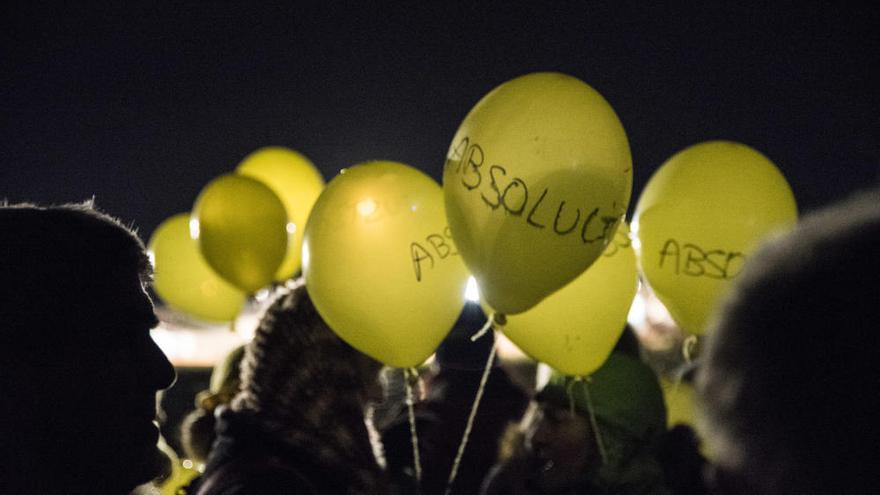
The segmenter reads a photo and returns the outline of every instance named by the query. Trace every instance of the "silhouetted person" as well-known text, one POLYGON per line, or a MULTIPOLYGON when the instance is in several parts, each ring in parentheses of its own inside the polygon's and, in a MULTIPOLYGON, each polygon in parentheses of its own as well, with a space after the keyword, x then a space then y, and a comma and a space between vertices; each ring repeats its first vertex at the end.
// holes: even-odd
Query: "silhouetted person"
POLYGON ((254 338, 246 347, 241 367, 241 390, 217 418, 217 438, 202 477, 189 487, 188 493, 202 495, 361 494, 385 493, 383 474, 376 460, 365 419, 365 409, 369 401, 381 398, 382 391, 378 381, 381 364, 351 347, 337 336, 320 317, 303 285, 280 295, 270 306, 261 320, 254 338))
POLYGON ((698 375, 697 392, 703 406, 710 452, 716 465, 713 479, 717 493, 756 494, 839 494, 878 493, 880 470, 877 458, 880 379, 880 232, 880 191, 875 190, 805 218, 792 232, 769 242, 748 261, 709 334, 709 340, 698 375))
POLYGON ((157 392, 173 384, 174 370, 148 333, 158 323, 145 288, 152 271, 141 240, 130 230, 87 204, 43 208, 26 205, 0 205, 0 347, 4 352, 0 382, 0 492, 38 494, 123 494, 158 475, 167 462, 157 448, 158 428, 154 423, 157 392))

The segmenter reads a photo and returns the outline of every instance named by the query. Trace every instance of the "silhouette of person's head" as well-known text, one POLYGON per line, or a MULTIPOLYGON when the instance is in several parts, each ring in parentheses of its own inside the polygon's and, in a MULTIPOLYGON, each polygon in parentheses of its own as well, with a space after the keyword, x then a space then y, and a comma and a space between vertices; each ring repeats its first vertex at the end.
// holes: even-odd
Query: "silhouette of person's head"
POLYGON ((771 240, 748 261, 709 333, 709 339, 697 380, 698 396, 701 400, 707 437, 715 466, 714 481, 718 493, 799 493, 875 493, 880 482, 876 458, 880 412, 878 401, 880 341, 880 300, 877 287, 880 271, 880 190, 875 190, 805 218, 791 233, 771 240))
POLYGON ((145 288, 152 271, 142 243, 132 231, 87 204, 43 208, 30 205, 0 205, 0 342, 3 352, 3 370, 0 374, 0 448, 4 461, 0 465, 0 491, 7 493, 124 493, 158 475, 164 462, 157 447, 158 429, 154 423, 157 391, 171 386, 175 376, 172 366, 151 338, 149 331, 158 323, 145 288))

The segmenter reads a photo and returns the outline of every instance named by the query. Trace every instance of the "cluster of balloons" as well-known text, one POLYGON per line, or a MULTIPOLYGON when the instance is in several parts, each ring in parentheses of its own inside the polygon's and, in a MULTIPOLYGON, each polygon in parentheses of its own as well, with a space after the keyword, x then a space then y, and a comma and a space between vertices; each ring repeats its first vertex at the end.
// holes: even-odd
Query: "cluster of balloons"
POLYGON ((235 172, 217 177, 206 185, 199 194, 190 213, 177 214, 165 220, 153 234, 148 244, 154 266, 154 289, 167 305, 187 315, 206 321, 230 321, 238 315, 248 296, 275 281, 283 281, 293 276, 300 268, 300 255, 304 226, 312 207, 324 186, 324 179, 311 161, 296 151, 280 147, 265 147, 250 153, 237 167, 235 172))
POLYGON ((694 334, 703 334, 713 310, 759 241, 775 231, 791 227, 797 221, 797 209, 789 184, 772 162, 756 150, 739 143, 720 141, 701 142, 676 154, 660 167, 638 199, 630 235, 623 218, 630 201, 632 166, 626 135, 612 108, 594 89, 570 76, 553 73, 534 73, 508 81, 487 94, 469 113, 453 138, 444 168, 443 185, 450 230, 465 263, 478 282, 485 309, 503 317, 502 331, 527 354, 568 375, 587 376, 604 363, 621 333, 641 275, 684 329, 694 334))
POLYGON ((793 195, 783 176, 768 159, 748 146, 723 140, 697 144, 674 155, 653 176, 638 201, 630 232, 624 220, 632 190, 632 162, 626 131, 610 105, 592 86, 561 73, 533 73, 505 82, 483 97, 466 116, 452 139, 444 166, 442 186, 410 165, 388 161, 365 162, 341 171, 326 187, 319 173, 303 155, 281 148, 264 148, 246 157, 233 174, 221 176, 205 186, 190 213, 173 216, 160 227, 149 244, 155 256, 157 293, 171 306, 205 319, 228 320, 236 315, 246 296, 271 283, 289 278, 301 267, 317 309, 335 332, 354 347, 388 365, 407 369, 423 363, 443 339, 461 312, 468 275, 478 282, 482 303, 507 336, 525 352, 565 374, 587 376, 605 362, 622 331, 641 275, 687 331, 702 333, 713 308, 760 239, 772 231, 793 225, 797 216, 793 195))

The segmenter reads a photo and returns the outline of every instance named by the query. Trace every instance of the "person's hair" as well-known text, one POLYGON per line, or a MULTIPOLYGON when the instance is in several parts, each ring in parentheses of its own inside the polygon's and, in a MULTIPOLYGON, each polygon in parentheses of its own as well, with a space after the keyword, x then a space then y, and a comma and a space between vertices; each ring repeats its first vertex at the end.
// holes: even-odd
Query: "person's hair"
POLYGON ((363 403, 370 382, 377 379, 381 365, 353 348, 341 339, 328 327, 315 308, 303 284, 282 295, 269 307, 261 320, 252 342, 247 346, 241 366, 241 391, 232 402, 232 408, 271 413, 300 411, 303 406, 318 399, 325 400, 335 397, 349 397, 363 403), (364 372, 371 365, 372 374, 364 372))
POLYGON ((270 305, 262 318, 252 341, 247 345, 241 367, 241 390, 231 402, 230 409, 237 413, 258 418, 262 428, 282 442, 310 453, 317 462, 346 477, 350 492, 369 491, 379 486, 382 475, 374 454, 365 420, 365 410, 372 390, 379 392, 378 376, 381 364, 350 346, 334 333, 320 316, 303 284, 283 293, 270 305))
POLYGON ((715 462, 722 470, 743 476, 745 485, 767 493, 861 493, 876 490, 880 476, 875 457, 877 441, 877 395, 880 378, 878 373, 880 300, 877 285, 880 268, 880 190, 873 190, 839 205, 808 216, 791 233, 771 240, 748 261, 709 332, 709 339, 697 380, 698 396, 702 403, 703 421, 715 462))
POLYGON ((92 201, 82 203, 43 207, 27 204, 0 204, 0 230, 4 238, 0 246, 0 323, 4 329, 0 334, 2 341, 12 338, 19 342, 28 336, 38 340, 45 337, 44 330, 63 330, 75 338, 77 333, 70 327, 71 323, 79 321, 84 308, 88 308, 94 294, 104 294, 120 280, 136 274, 145 285, 151 277, 152 270, 142 242, 133 230, 123 225, 116 219, 96 209, 92 201))

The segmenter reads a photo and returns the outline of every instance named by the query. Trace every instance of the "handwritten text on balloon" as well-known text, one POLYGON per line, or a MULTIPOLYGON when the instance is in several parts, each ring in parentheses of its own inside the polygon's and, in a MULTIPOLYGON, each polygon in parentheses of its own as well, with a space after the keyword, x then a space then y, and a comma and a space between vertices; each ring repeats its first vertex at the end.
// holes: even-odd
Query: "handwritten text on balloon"
POLYGON ((450 256, 458 256, 451 241, 452 237, 449 227, 445 227, 444 235, 433 233, 425 237, 424 243, 414 241, 410 243, 410 255, 413 265, 415 277, 417 282, 422 281, 422 263, 430 262, 429 268, 433 269, 435 265, 435 254, 437 259, 443 260, 450 256), (432 246, 432 250, 427 249, 425 245, 432 246))
POLYGON ((662 270, 665 266, 673 270, 676 275, 681 274, 696 277, 706 277, 724 280, 733 278, 741 271, 745 256, 739 252, 727 251, 719 249, 707 250, 690 243, 680 244, 676 239, 668 239, 660 252, 659 266, 662 270))
POLYGON ((528 184, 519 177, 508 178, 508 170, 503 165, 495 164, 487 165, 486 153, 481 145, 465 137, 451 147, 444 167, 447 172, 460 175, 460 184, 470 191, 479 192, 481 200, 494 211, 502 210, 506 214, 524 219, 527 225, 536 229, 544 229, 552 224, 552 232, 561 237, 577 232, 583 244, 592 244, 598 241, 607 245, 613 234, 613 229, 623 212, 613 203, 611 214, 601 212, 599 207, 581 209, 576 205, 572 214, 572 203, 564 199, 555 199, 549 188, 545 187, 531 204, 528 184), (551 199, 547 204, 543 204, 549 195, 551 199), (555 215, 551 213, 555 202, 555 215))

